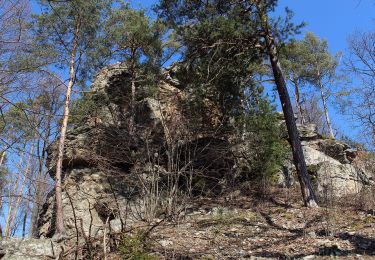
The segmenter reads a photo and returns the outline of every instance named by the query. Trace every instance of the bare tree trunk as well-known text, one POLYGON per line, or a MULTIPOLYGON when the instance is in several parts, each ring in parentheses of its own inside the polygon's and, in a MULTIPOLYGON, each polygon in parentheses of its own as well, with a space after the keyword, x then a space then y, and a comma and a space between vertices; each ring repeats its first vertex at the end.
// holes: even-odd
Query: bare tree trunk
MULTIPOLYGON (((5 156, 6 152, 5 151, 1 153, 0 162, 0 167, 1 167, 4 161, 5 156)), ((0 238, 4 237, 3 236, 3 233, 1 223, 0 224, 0 238)), ((3 201, 2 200, 2 196, 0 196, 0 210, 2 210, 2 205, 3 201)))
POLYGON ((14 211, 11 216, 9 224, 9 230, 11 233, 14 228, 14 222, 17 216, 18 211, 21 203, 23 199, 23 196, 22 196, 26 181, 27 181, 30 170, 31 159, 32 157, 34 146, 33 144, 30 148, 26 167, 22 181, 21 185, 18 190, 16 203, 14 207, 14 211))
POLYGON ((22 231, 22 238, 25 238, 26 234, 26 229, 27 213, 27 209, 25 209, 25 212, 23 220, 22 231))
MULTIPOLYGON (((31 215, 30 222, 30 228, 29 232, 30 234, 30 238, 38 238, 39 233, 38 235, 37 227, 38 217, 40 209, 42 191, 41 190, 42 184, 41 186, 43 171, 41 165, 39 165, 38 173, 36 179, 36 185, 35 192, 33 200, 31 215)), ((43 160, 44 162, 44 154, 41 156, 43 157, 38 160, 43 160)))
POLYGON ((135 58, 136 52, 136 48, 132 48, 131 53, 132 53, 131 56, 132 61, 131 64, 131 95, 130 114, 130 124, 129 122, 130 133, 133 133, 135 125, 135 112, 136 92, 136 69, 135 58))
MULTIPOLYGON (((325 115, 326 121, 330 136, 330 138, 335 139, 335 138, 331 124, 329 115, 328 108, 326 101, 325 93, 324 92, 324 88, 321 79, 319 79, 319 85, 322 101, 325 115)), ((320 77, 320 74, 318 74, 318 77, 320 77)))
POLYGON ((278 57, 278 54, 275 42, 272 34, 269 28, 268 18, 262 7, 261 0, 256 2, 257 11, 261 21, 262 25, 261 25, 265 35, 264 37, 267 45, 267 50, 270 60, 274 76, 275 83, 277 87, 285 119, 293 154, 294 163, 296 167, 301 188, 302 196, 306 207, 318 207, 315 196, 307 170, 307 168, 299 135, 295 120, 292 106, 281 67, 278 57))
POLYGON ((135 79, 132 79, 131 84, 131 103, 130 120, 130 124, 129 122, 130 129, 130 133, 132 133, 134 132, 135 120, 135 98, 136 92, 135 79))
MULTIPOLYGON (((0 167, 2 166, 5 156, 5 152, 2 152, 0 160, 0 167)), ((3 233, 1 223, 0 224, 0 238, 3 238, 3 233)), ((0 211, 2 208, 2 196, 0 196, 0 211)))
POLYGON ((295 79, 294 78, 293 82, 295 89, 295 95, 296 107, 299 113, 300 118, 301 122, 301 124, 304 124, 305 122, 303 110, 301 105, 300 96, 299 85, 297 80, 295 79))
POLYGON ((31 215, 30 222, 30 231, 29 229, 30 238, 37 238, 39 237, 39 233, 37 228, 39 217, 40 209, 42 201, 43 195, 42 185, 41 185, 44 179, 43 176, 43 171, 38 171, 38 175, 36 181, 36 189, 35 194, 33 200, 31 215))
POLYGON ((5 158, 6 152, 2 152, 0 159, 0 167, 1 167, 3 163, 5 158))
POLYGON ((62 194, 62 165, 64 152, 64 148, 69 115, 69 107, 70 105, 72 88, 74 83, 75 75, 75 58, 78 46, 78 36, 80 29, 80 22, 77 22, 74 35, 73 46, 70 59, 69 76, 69 80, 66 92, 65 103, 64 108, 63 119, 60 132, 60 136, 58 150, 58 155, 56 167, 55 186, 56 212, 55 234, 61 237, 64 233, 63 211, 62 194))
MULTIPOLYGON (((47 129, 45 135, 43 139, 43 144, 41 156, 39 156, 39 160, 38 173, 36 179, 36 186, 35 193, 33 201, 31 216, 30 225, 30 231, 29 229, 30 238, 37 238, 39 237, 39 233, 37 227, 40 209, 43 197, 43 189, 42 182, 46 181, 45 180, 44 173, 44 164, 47 146, 48 139, 51 133, 51 122, 52 118, 50 117, 47 124, 47 129)), ((52 108, 50 112, 52 115, 52 108)), ((38 151, 38 155, 40 155, 40 152, 38 151)), ((39 144, 38 146, 38 150, 39 150, 39 144)))
POLYGON ((23 148, 22 155, 21 153, 20 160, 18 166, 18 173, 15 182, 14 181, 13 194, 10 186, 9 188, 8 195, 9 199, 8 204, 8 208, 7 221, 6 219, 4 234, 5 238, 9 238, 11 230, 10 229, 10 223, 12 218, 13 212, 14 200, 17 198, 13 198, 17 192, 18 188, 19 178, 21 167, 21 166, 23 163, 25 153, 26 145, 26 143, 23 148))

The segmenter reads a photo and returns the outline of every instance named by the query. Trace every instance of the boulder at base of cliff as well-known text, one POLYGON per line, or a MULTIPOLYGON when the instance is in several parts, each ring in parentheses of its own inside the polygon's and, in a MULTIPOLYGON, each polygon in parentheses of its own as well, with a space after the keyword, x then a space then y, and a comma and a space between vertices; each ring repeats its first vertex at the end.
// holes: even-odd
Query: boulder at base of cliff
MULTIPOLYGON (((300 131, 305 159, 311 179, 315 188, 316 193, 319 198, 334 197, 342 197, 348 195, 354 195, 359 193, 363 188, 373 184, 374 178, 374 173, 365 169, 358 164, 357 152, 345 143, 337 140, 328 139, 324 139, 318 134, 314 125, 311 124, 306 126, 302 125, 298 125, 298 130, 300 131)), ((293 164, 292 155, 290 154, 289 159, 285 162, 282 173, 280 172, 279 184, 284 187, 288 187, 294 184, 296 171, 293 164)))
POLYGON ((0 259, 5 260, 31 260, 54 259, 60 259, 59 255, 61 251, 61 247, 51 239, 13 239, 11 240, 0 240, 0 259))

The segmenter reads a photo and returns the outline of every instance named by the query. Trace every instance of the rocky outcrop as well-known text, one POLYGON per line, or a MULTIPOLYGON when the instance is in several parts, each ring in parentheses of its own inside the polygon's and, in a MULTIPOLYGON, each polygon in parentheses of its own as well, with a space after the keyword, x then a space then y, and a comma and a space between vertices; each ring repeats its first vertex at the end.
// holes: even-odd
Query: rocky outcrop
MULTIPOLYGON (((66 139, 63 164, 63 201, 64 223, 66 230, 65 239, 73 244, 92 238, 124 231, 139 220, 153 220, 156 216, 166 218, 173 213, 181 213, 186 205, 175 199, 182 194, 197 195, 220 194, 224 191, 230 191, 230 197, 242 192, 238 189, 231 191, 231 184, 240 182, 248 184, 253 178, 248 154, 258 154, 250 143, 250 136, 257 133, 241 133, 236 135, 230 125, 225 128, 222 123, 220 110, 210 100, 203 100, 198 112, 190 109, 189 102, 189 93, 180 89, 180 84, 167 73, 165 81, 160 81, 156 95, 141 98, 135 103, 134 129, 129 128, 129 76, 125 67, 119 63, 103 69, 96 77, 91 87, 92 93, 91 100, 95 105, 82 122, 69 129, 66 139)), ((324 139, 317 131, 314 124, 298 125, 308 168, 317 193, 321 199, 329 196, 340 197, 356 193, 374 181, 370 170, 360 161, 360 153, 344 143, 336 140, 324 139)), ((55 200, 53 190, 47 198, 39 218, 39 230, 40 240, 22 240, 0 241, 0 259, 34 259, 57 258, 62 249, 54 240, 48 239, 54 236, 55 216, 55 200)), ((295 171, 290 153, 280 175, 280 185, 289 186, 294 185, 295 171)), ((51 178, 54 179, 57 153, 57 141, 48 148, 47 164, 51 178)), ((282 135, 287 140, 286 129, 282 135)))
MULTIPOLYGON (((357 194, 362 190, 364 186, 372 184, 374 180, 373 174, 362 167, 357 157, 358 152, 345 143, 338 140, 325 139, 317 133, 316 126, 312 124, 307 125, 298 125, 298 129, 300 133, 306 162, 314 186, 318 196, 321 198, 332 197, 341 197, 347 195, 352 195, 357 194)), ((291 157, 284 166, 284 170, 280 175, 280 183, 284 186, 289 186, 294 183, 294 176, 289 173, 296 172, 291 157)))
MULTIPOLYGON (((128 95, 129 84, 127 70, 119 63, 104 69, 96 77, 92 85, 92 98, 96 105, 86 118, 83 123, 69 130, 67 134, 63 166, 64 173, 63 186, 63 210, 67 238, 74 238, 78 232, 82 237, 97 236, 103 234, 105 226, 111 230, 121 231, 134 220, 146 219, 155 212, 170 211, 174 202, 170 200, 164 203, 159 196, 163 193, 174 194, 175 190, 165 190, 166 183, 173 183, 191 193, 206 190, 213 193, 219 193, 221 185, 217 184, 229 175, 234 163, 227 139, 216 127, 218 114, 203 123, 190 124, 188 119, 190 112, 185 105, 189 98, 185 93, 167 81, 161 81, 154 96, 140 99, 135 105, 135 129, 128 129, 129 100, 128 95), (150 208, 150 203, 155 203, 153 212, 146 212, 145 207, 150 208), (198 126, 201 129, 214 129, 210 131, 203 130, 197 131, 198 126), (190 170, 194 168, 194 177, 190 170), (159 187, 155 191, 153 187, 159 187)), ((54 233, 54 195, 52 191, 43 208, 39 221, 40 237, 52 237, 54 233)), ((57 149, 57 142, 49 146, 47 162, 51 177, 54 178, 57 149)), ((205 101, 206 110, 199 111, 202 117, 213 111, 211 102, 205 101)))
MULTIPOLYGON (((197 117, 193 121, 189 121, 192 112, 187 104, 189 100, 189 94, 179 89, 178 82, 170 78, 160 82, 157 92, 154 96, 141 98, 136 102, 134 115, 135 129, 129 129, 129 75, 121 63, 106 68, 97 75, 92 85, 92 99, 96 105, 83 122, 68 131, 63 164, 64 175, 63 186, 63 210, 67 237, 73 239, 78 234, 82 237, 100 236, 107 230, 119 232, 136 220, 143 220, 159 214, 168 215, 176 207, 180 210, 184 206, 175 201, 176 192, 185 192, 191 194, 211 193, 218 194, 230 183, 234 183, 242 164, 248 163, 243 156, 246 148, 245 140, 237 139, 230 135, 220 123, 221 113, 209 100, 204 100, 197 117)), ((322 138, 317 132, 314 125, 300 125, 299 129, 307 163, 317 191, 320 196, 324 196, 327 192, 340 196, 357 192, 367 183, 371 182, 371 176, 364 170, 356 166, 356 152, 342 142, 322 138)), ((44 206, 39 221, 40 237, 52 237, 54 233, 54 195, 52 191, 44 206)), ((50 146, 47 160, 52 179, 54 178, 56 155, 56 143, 50 146)), ((284 183, 292 184, 294 168, 290 159, 283 169, 284 183)))
POLYGON ((30 260, 53 259, 59 259, 59 255, 61 252, 61 248, 59 244, 55 242, 50 239, 32 239, 28 240, 20 239, 14 239, 10 240, 0 240, 0 259, 5 260, 23 260, 27 259, 30 260))
MULTIPOLYGON (((126 176, 120 172, 115 176, 109 176, 103 172, 96 168, 84 168, 80 169, 73 169, 69 171, 64 180, 63 203, 63 207, 65 226, 67 231, 66 236, 73 239, 77 233, 84 237, 94 237, 103 235, 104 225, 106 223, 110 224, 112 220, 116 219, 123 220, 123 216, 127 216, 127 221, 131 221, 134 216, 127 211, 127 206, 130 202, 131 192, 130 187, 124 185, 126 176)), ((52 193, 45 204, 40 220, 40 236, 45 237, 52 237, 54 233, 54 197, 52 193)))

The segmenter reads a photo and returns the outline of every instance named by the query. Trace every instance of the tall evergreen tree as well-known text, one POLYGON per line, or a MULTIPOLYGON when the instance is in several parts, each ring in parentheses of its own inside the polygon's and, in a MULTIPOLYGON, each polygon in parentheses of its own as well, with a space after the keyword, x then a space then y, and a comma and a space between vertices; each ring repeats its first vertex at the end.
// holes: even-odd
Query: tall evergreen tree
POLYGON ((328 93, 332 84, 336 80, 337 57, 331 55, 328 49, 328 45, 326 41, 320 39, 312 33, 307 33, 303 39, 299 41, 294 41, 285 46, 282 50, 282 63, 289 79, 295 87, 296 106, 299 110, 299 114, 303 115, 300 99, 300 87, 304 86, 308 83, 319 90, 323 106, 326 123, 330 137, 334 139, 334 135, 329 114, 327 102, 329 94, 328 93))
POLYGON ((286 77, 293 86, 294 89, 295 107, 298 111, 298 118, 303 125, 306 121, 305 116, 305 111, 303 111, 302 87, 304 87, 306 82, 306 63, 304 57, 305 51, 302 47, 299 41, 292 41, 281 48, 280 58, 282 67, 286 77))
POLYGON ((152 21, 145 15, 144 11, 140 10, 130 9, 127 5, 123 4, 120 8, 114 10, 105 25, 105 45, 109 47, 109 57, 119 61, 126 66, 130 76, 130 87, 131 91, 130 106, 130 120, 129 127, 130 131, 134 131, 134 108, 137 97, 140 94, 141 90, 145 91, 147 87, 157 82, 156 78, 160 72, 160 62, 163 52, 163 43, 161 39, 165 32, 165 27, 158 21, 152 21))
POLYGON ((69 108, 71 100, 72 89, 82 68, 80 64, 84 64, 87 52, 95 50, 95 39, 100 31, 102 23, 107 11, 110 9, 112 1, 108 0, 79 0, 71 1, 49 0, 42 0, 38 2, 43 9, 42 14, 35 16, 38 36, 38 42, 41 46, 52 47, 59 55, 56 61, 56 65, 69 73, 69 78, 66 90, 64 111, 61 126, 55 179, 56 213, 56 227, 55 234, 59 236, 64 233, 64 227, 62 201, 62 188, 61 183, 63 154, 69 114, 69 108))
POLYGON ((261 1, 256 1, 256 10, 262 30, 264 33, 264 37, 266 45, 267 53, 269 57, 275 81, 279 95, 284 115, 291 144, 294 161, 297 171, 305 206, 312 207, 317 207, 317 204, 315 196, 307 170, 306 164, 299 135, 294 117, 294 113, 287 88, 282 69, 280 64, 278 51, 274 36, 272 32, 268 18, 269 7, 265 6, 261 1))
POLYGON ((334 134, 329 114, 327 102, 328 99, 327 92, 332 85, 331 82, 335 81, 336 74, 336 70, 338 63, 336 57, 330 54, 327 41, 320 39, 311 33, 307 33, 301 43, 304 53, 303 58, 305 62, 301 66, 305 66, 306 78, 313 86, 319 89, 323 106, 326 121, 329 133, 331 138, 334 138, 334 134))
MULTIPOLYGON (((193 60, 207 53, 215 53, 218 47, 223 48, 223 53, 231 53, 230 57, 219 58, 217 62, 232 60, 238 57, 243 59, 240 68, 250 68, 250 61, 267 55, 271 63, 276 86, 279 94, 285 117, 292 148, 294 161, 298 172, 303 197, 305 205, 313 207, 317 206, 315 197, 308 174, 291 103, 278 57, 278 49, 275 41, 275 37, 282 40, 286 39, 292 34, 298 31, 299 26, 294 26, 290 21, 291 16, 289 14, 280 29, 280 19, 272 20, 268 19, 268 13, 275 8, 277 1, 243 1, 239 2, 215 0, 209 1, 190 1, 162 0, 158 6, 161 17, 171 25, 187 47, 185 58, 193 60), (205 28, 216 29, 209 31, 205 30, 205 28), (252 57, 248 61, 245 57, 252 57), (228 26, 219 26, 223 24, 228 26)), ((222 71, 218 70, 216 75, 220 75, 222 71)), ((207 69, 203 75, 209 75, 207 69)), ((215 78, 215 74, 209 78, 215 78)), ((211 65, 206 67, 210 69, 211 65)))

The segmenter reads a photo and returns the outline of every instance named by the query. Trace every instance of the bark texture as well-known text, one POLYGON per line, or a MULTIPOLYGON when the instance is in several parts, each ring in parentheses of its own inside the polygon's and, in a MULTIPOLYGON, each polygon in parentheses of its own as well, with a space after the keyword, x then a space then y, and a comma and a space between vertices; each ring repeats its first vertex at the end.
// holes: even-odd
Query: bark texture
POLYGON ((285 119, 292 150, 294 163, 297 170, 299 182, 300 182, 301 190, 305 206, 310 207, 318 207, 312 185, 308 173, 306 164, 298 131, 294 117, 294 113, 287 88, 285 80, 278 57, 278 54, 275 41, 269 27, 268 18, 264 11, 261 1, 257 1, 256 4, 257 10, 262 26, 268 54, 272 68, 275 82, 279 95, 285 119))

